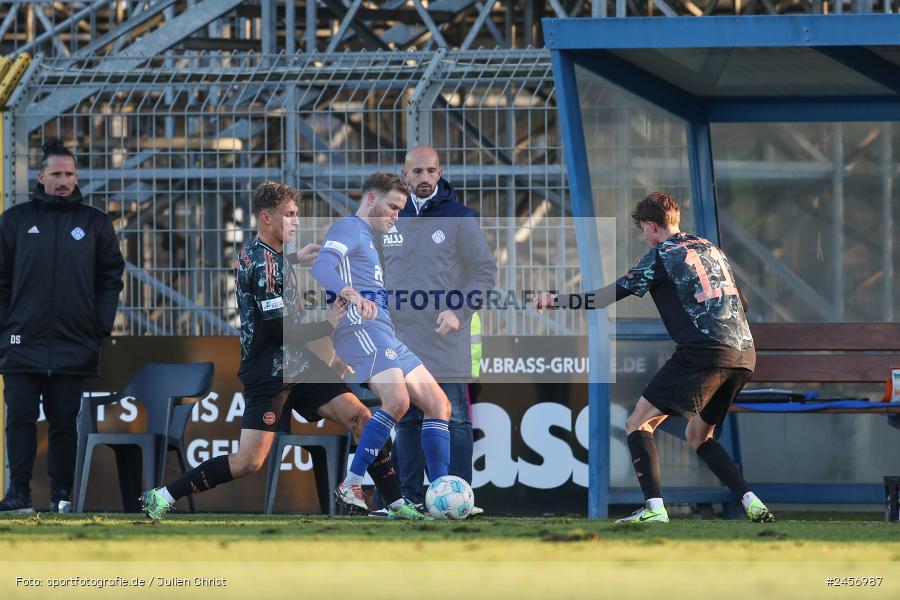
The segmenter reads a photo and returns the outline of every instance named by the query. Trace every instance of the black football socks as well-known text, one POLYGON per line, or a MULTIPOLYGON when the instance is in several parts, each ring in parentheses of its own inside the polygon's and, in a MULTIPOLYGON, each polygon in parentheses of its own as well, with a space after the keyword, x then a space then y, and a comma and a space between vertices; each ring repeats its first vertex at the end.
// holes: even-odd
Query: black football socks
POLYGON ((197 493, 209 490, 221 484, 229 482, 233 479, 229 464, 227 455, 222 455, 205 461, 166 486, 172 497, 176 500, 190 493, 197 493))
POLYGON ((659 461, 653 434, 647 431, 637 430, 628 435, 627 441, 632 460, 633 466, 643 493, 646 500, 662 497, 660 476, 659 461))
POLYGON ((751 490, 737 466, 724 448, 715 440, 711 438, 697 448, 697 454, 717 477, 721 481, 733 491, 742 496, 751 490))
POLYGON ((401 498, 401 493, 399 477, 390 453, 383 447, 376 458, 374 462, 370 464, 367 470, 376 486, 383 502, 384 506, 389 506, 401 498))

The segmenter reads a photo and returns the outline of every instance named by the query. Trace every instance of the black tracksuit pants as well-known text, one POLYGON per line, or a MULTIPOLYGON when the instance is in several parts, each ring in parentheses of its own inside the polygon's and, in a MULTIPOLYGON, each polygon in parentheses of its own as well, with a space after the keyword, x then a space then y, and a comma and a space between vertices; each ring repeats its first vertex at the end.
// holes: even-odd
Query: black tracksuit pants
POLYGON ((77 417, 79 413, 83 378, 79 376, 32 374, 9 374, 4 376, 4 394, 6 406, 6 439, 11 485, 17 492, 30 494, 30 485, 37 447, 36 423, 39 417, 39 406, 42 398, 44 413, 49 424, 48 439, 48 472, 51 482, 51 496, 60 492, 71 494, 77 450, 77 417))

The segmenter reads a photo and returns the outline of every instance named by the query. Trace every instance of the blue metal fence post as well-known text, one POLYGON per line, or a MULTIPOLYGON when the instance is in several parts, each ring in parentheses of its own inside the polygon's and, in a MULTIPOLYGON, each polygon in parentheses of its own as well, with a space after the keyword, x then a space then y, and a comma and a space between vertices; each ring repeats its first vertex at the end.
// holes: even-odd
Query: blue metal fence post
MULTIPOLYGON (((595 214, 587 161, 587 153, 572 55, 554 51, 552 57, 558 100, 559 119, 565 153, 570 194, 582 269, 582 280, 585 290, 594 289, 602 283, 601 257, 595 224, 592 220, 595 214)), ((588 312, 589 328, 588 340, 590 380, 588 385, 589 427, 589 465, 588 516, 592 519, 608 517, 610 470, 610 384, 601 382, 609 381, 610 359, 610 334, 607 314, 604 310, 588 312)))
MULTIPOLYGON (((687 124, 687 143, 691 184, 691 192, 698 235, 706 238, 718 245, 720 244, 717 214, 714 167, 711 145, 710 124, 706 107, 702 102, 696 101, 692 115, 687 124)), ((739 466, 741 458, 740 454, 738 420, 737 415, 732 413, 728 417, 728 434, 721 437, 725 447, 739 466)), ((724 506, 726 517, 737 515, 736 502, 733 500, 724 506)))
POLYGON ((710 136, 710 128, 704 104, 696 100, 692 116, 686 123, 687 148, 689 163, 690 183, 697 234, 704 237, 718 245, 719 239, 715 198, 715 185, 710 136))

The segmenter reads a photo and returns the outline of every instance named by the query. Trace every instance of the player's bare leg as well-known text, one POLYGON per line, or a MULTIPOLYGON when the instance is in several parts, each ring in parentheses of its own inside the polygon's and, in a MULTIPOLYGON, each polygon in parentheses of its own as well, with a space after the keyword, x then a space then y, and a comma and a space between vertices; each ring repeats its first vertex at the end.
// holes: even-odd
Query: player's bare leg
POLYGON ((235 479, 258 472, 262 467, 268 456, 277 433, 267 431, 244 429, 241 431, 238 452, 228 455, 228 461, 232 476, 235 479))
POLYGON ((422 410, 425 419, 432 419, 449 420, 451 413, 451 405, 446 395, 432 375, 424 365, 419 365, 406 375, 405 381, 409 394, 410 402, 422 410))
POLYGON ((404 416, 409 407, 410 399, 402 369, 397 368, 390 368, 372 376, 367 383, 371 390, 380 398, 383 410, 389 414, 396 421, 404 416))
POLYGON ((339 395, 317 409, 317 411, 322 418, 341 425, 347 429, 357 442, 363 430, 371 416, 370 412, 354 394, 348 392, 339 395))

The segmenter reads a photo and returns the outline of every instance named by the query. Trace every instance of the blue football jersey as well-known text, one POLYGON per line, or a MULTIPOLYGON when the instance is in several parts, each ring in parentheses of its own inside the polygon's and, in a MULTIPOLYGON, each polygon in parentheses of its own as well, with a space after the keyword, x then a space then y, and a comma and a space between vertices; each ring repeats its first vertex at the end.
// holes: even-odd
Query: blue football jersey
MULTIPOLYGON (((366 298, 375 302, 378 306, 378 315, 373 321, 393 328, 388 307, 388 296, 384 285, 383 270, 371 227, 363 220, 357 216, 350 216, 336 222, 329 230, 323 242, 313 273, 327 291, 337 294, 340 290, 337 286, 354 288, 366 298), (332 277, 332 271, 337 277, 332 277)), ((362 326, 364 323, 356 307, 351 306, 339 324, 338 329, 348 326, 362 326)))

